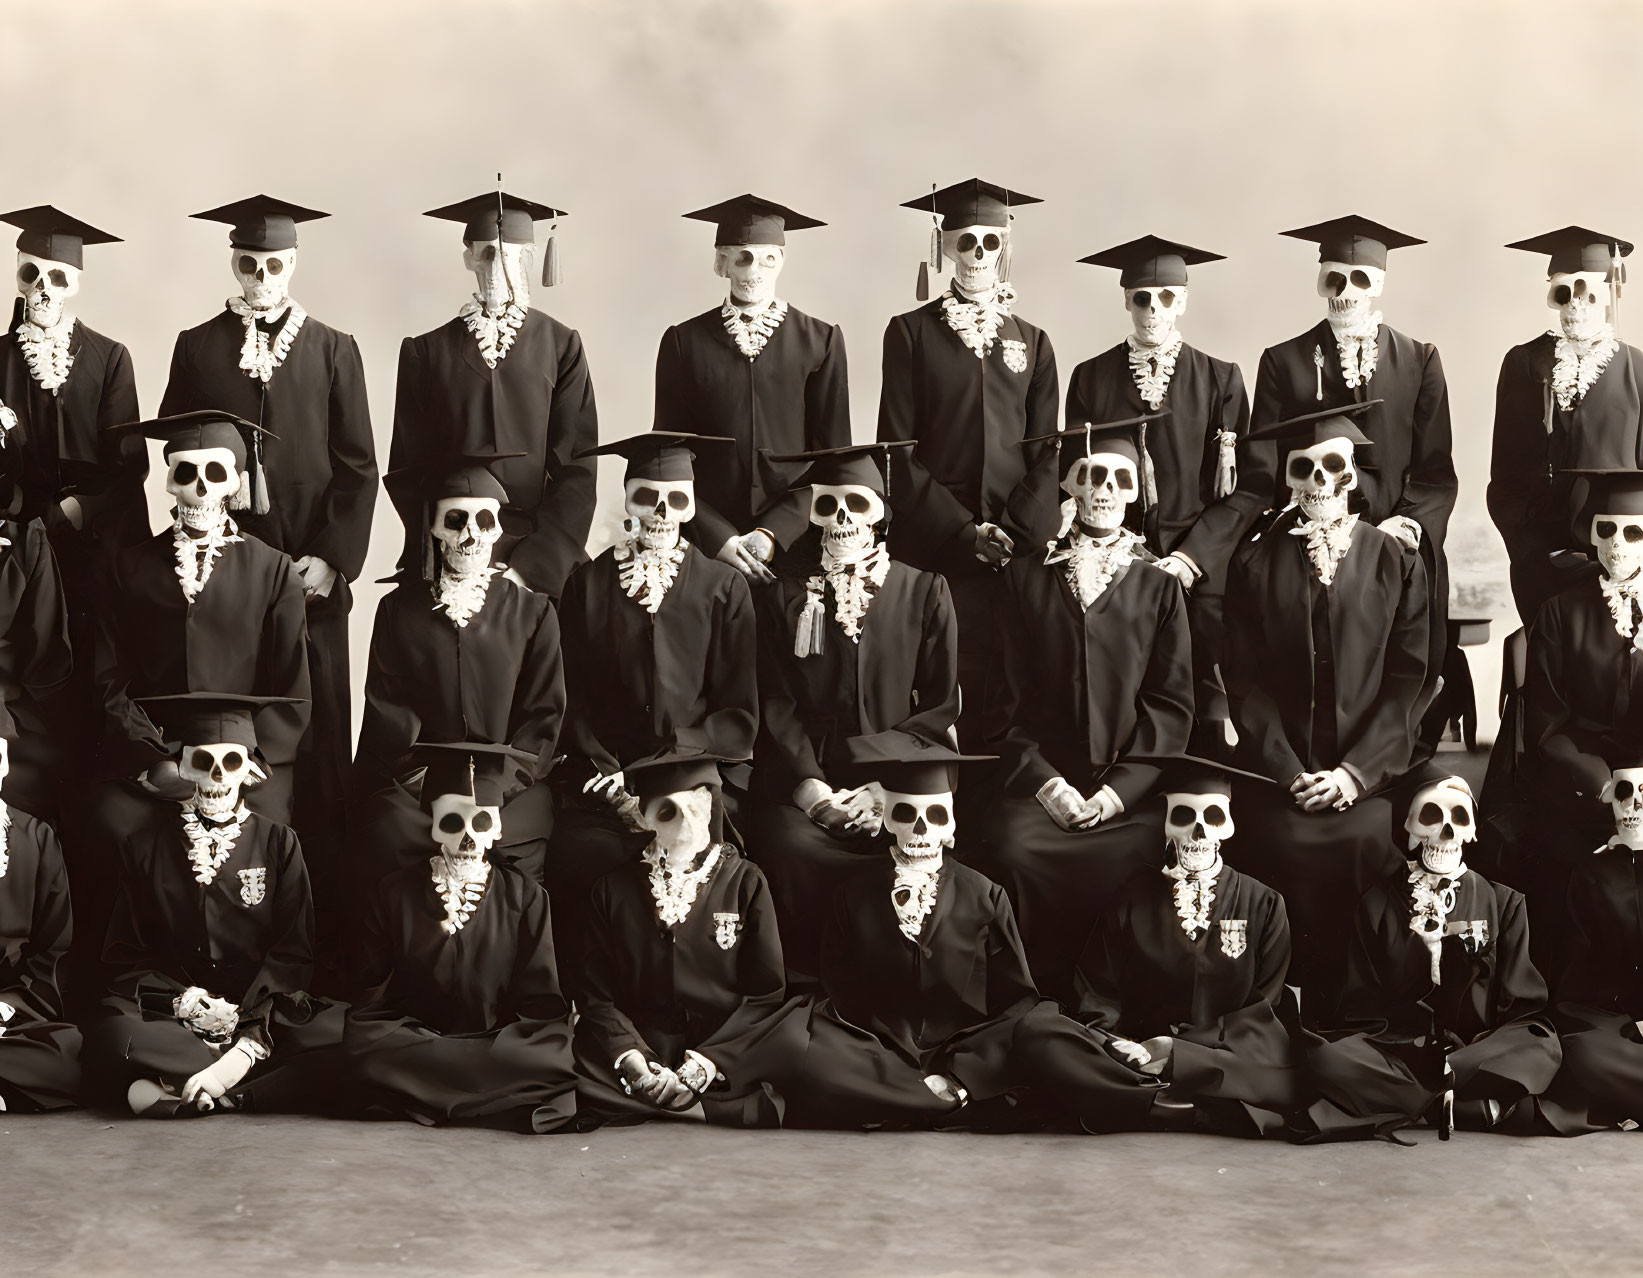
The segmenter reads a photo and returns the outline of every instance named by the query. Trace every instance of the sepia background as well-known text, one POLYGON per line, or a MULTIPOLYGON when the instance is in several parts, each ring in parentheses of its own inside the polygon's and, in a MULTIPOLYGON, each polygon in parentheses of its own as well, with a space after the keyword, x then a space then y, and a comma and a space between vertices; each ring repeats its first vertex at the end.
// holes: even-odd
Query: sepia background
MULTIPOLYGON (((680 213, 750 189, 830 223, 792 238, 780 294, 846 331, 857 437, 874 431, 883 325, 908 308, 930 224, 899 202, 977 173, 1045 200, 1018 214, 1014 273, 1021 314, 1050 332, 1063 374, 1128 331, 1115 273, 1076 264, 1079 256, 1151 231, 1227 255, 1194 271, 1187 339, 1254 375, 1260 351, 1316 322, 1315 249, 1276 232, 1355 211, 1431 242, 1393 255, 1383 305, 1386 322, 1439 347, 1449 378, 1461 496, 1450 541, 1456 613, 1510 621, 1501 547, 1483 511, 1495 377, 1505 350, 1545 329, 1544 259, 1503 249, 1504 242, 1574 222, 1643 240, 1641 5, 1546 3, 1380 0, 1369 6, 1270 0, 1101 3, 1096 0, 562 0, 288 0, 278 5, 199 0, 61 0, 0 6, 9 123, 3 206, 54 203, 127 241, 89 251, 79 314, 132 349, 145 412, 158 408, 175 332, 211 317, 231 288, 224 228, 185 215, 261 191, 335 214, 304 227, 294 293, 314 316, 359 337, 382 457, 386 457, 399 340, 442 324, 470 294, 457 228, 418 213, 491 188, 499 169, 509 191, 571 210, 558 228, 565 283, 532 299, 585 337, 606 439, 649 428, 654 350, 665 326, 720 302, 709 229, 680 213)), ((356 680, 399 525, 384 500, 355 616, 356 680)), ((620 502, 617 466, 605 463, 594 543, 608 543, 620 502)), ((1473 650, 1482 701, 1491 703, 1498 662, 1473 650)))

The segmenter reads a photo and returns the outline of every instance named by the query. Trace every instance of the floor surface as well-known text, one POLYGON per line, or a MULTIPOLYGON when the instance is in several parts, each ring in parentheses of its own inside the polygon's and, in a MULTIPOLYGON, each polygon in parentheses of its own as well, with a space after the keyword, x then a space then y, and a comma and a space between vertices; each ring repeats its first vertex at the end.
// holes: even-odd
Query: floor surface
POLYGON ((28 1275, 582 1274, 1131 1274, 1600 1275, 1637 1273, 1643 1239, 1638 1187, 1643 1181, 1643 1135, 1603 1134, 1571 1140, 1417 1134, 1417 1149, 1381 1144, 1296 1148, 1190 1135, 1068 1137, 733 1132, 661 1125, 576 1136, 537 1137, 287 1117, 223 1116, 170 1125, 86 1114, 0 1120, 0 1274, 28 1275))

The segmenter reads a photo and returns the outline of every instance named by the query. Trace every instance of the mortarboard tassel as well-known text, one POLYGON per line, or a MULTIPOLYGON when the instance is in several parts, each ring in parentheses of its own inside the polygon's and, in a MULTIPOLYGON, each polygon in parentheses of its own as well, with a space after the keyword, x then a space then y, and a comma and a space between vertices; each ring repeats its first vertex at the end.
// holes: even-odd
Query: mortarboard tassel
MULTIPOLYGON (((1543 399, 1544 411, 1543 424, 1546 434, 1550 436, 1554 428, 1554 413, 1553 409, 1554 395, 1550 379, 1548 378, 1543 381, 1543 399)), ((1548 478, 1551 478, 1552 465, 1548 463, 1548 478)))
POLYGON ((1619 245, 1615 243, 1612 247, 1612 276, 1610 318, 1611 327, 1618 331, 1620 319, 1620 305, 1624 273, 1624 268, 1619 250, 1619 245))
POLYGON ((939 222, 933 219, 929 260, 929 265, 932 272, 939 275, 944 268, 944 258, 941 239, 941 230, 939 222))
POLYGON ((930 298, 930 270, 928 261, 920 261, 916 289, 916 299, 921 302, 927 302, 930 298))
POLYGON ((432 504, 424 500, 421 506, 422 515, 421 524, 421 543, 422 547, 421 562, 421 576, 423 581, 430 584, 434 583, 438 577, 438 553, 435 539, 432 533, 432 504))
POLYGON ((1237 488, 1236 446, 1238 437, 1235 432, 1228 430, 1219 430, 1217 434, 1217 465, 1214 486, 1214 494, 1217 500, 1230 496, 1237 488))
POLYGON ((556 222, 550 228, 550 233, 546 243, 542 281, 544 287, 554 287, 563 282, 556 239, 556 222))
POLYGON ((1005 238, 1000 253, 997 274, 998 282, 1005 283, 1009 282, 1012 259, 1012 244, 1010 238, 1005 238))
POLYGON ((263 443, 260 431, 254 434, 250 473, 252 493, 251 513, 260 516, 267 515, 271 509, 271 502, 268 490, 263 457, 263 443))
POLYGON ((916 299, 922 302, 930 300, 931 292, 931 273, 939 275, 943 268, 944 262, 941 244, 941 223, 935 207, 936 184, 932 183, 931 207, 932 211, 932 229, 929 256, 920 264, 916 292, 916 299))
POLYGON ((795 657, 802 658, 822 655, 825 629, 823 616, 825 589, 825 578, 817 575, 806 582, 807 599, 801 610, 796 625, 794 649, 795 657))

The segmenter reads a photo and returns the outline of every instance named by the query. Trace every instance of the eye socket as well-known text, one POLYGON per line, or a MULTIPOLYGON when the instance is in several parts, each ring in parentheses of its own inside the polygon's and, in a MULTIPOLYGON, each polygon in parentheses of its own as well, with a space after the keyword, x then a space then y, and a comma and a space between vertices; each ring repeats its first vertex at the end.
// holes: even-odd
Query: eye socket
POLYGON ((1196 819, 1196 813, 1192 808, 1179 804, 1172 807, 1169 814, 1169 824, 1176 826, 1186 826, 1192 824, 1196 819))
POLYGON ((1615 782, 1613 794, 1616 799, 1623 801, 1630 800, 1635 790, 1634 782, 1628 780, 1620 780, 1615 782))
POLYGON ((192 768, 197 771, 208 772, 214 765, 214 760, 209 751, 198 748, 191 752, 189 761, 192 768))
POLYGON ((225 483, 228 477, 226 469, 221 462, 213 461, 206 464, 204 468, 204 476, 210 483, 225 483))
POLYGON ((1001 239, 997 234, 989 233, 982 238, 982 244, 985 250, 989 252, 997 251, 1001 245, 1001 239))
POLYGON ((1573 297, 1577 299, 1583 298, 1587 296, 1589 292, 1588 286, 1586 280, 1577 280, 1573 286, 1573 297))
POLYGON ((660 501, 660 493, 656 488, 645 485, 635 489, 632 494, 632 501, 636 504, 648 507, 653 507, 660 501))
POLYGON ((496 245, 492 244, 487 244, 479 253, 479 260, 488 263, 495 261, 498 255, 498 249, 496 245))
POLYGON ((244 275, 254 275, 257 269, 257 262, 255 258, 249 255, 243 255, 239 257, 237 264, 239 272, 244 275))
POLYGON ((1114 474, 1116 485, 1122 491, 1132 491, 1135 486, 1133 473, 1127 469, 1115 469, 1114 474))
POLYGON ((1440 824, 1444 818, 1443 811, 1438 804, 1429 801, 1423 804, 1418 814, 1419 822, 1424 825, 1433 825, 1440 824))
POLYGON ((1132 306, 1137 309, 1145 309, 1151 306, 1152 296, 1147 290, 1138 290, 1132 296, 1132 306))
POLYGON ((1346 277, 1339 272, 1331 271, 1325 277, 1324 286, 1338 296, 1343 290, 1347 282, 1346 277))
POLYGON ((1468 826, 1471 822, 1471 815, 1464 806, 1456 805, 1451 812, 1451 822, 1456 826, 1468 826))
POLYGON ((1226 823, 1227 815, 1225 811, 1219 804, 1213 804, 1205 809, 1204 816, 1206 823, 1212 826, 1218 827, 1226 823))
POLYGON ((33 262, 25 262, 19 268, 17 274, 19 280, 25 284, 31 284, 38 278, 40 273, 38 267, 33 262))
POLYGON ((667 504, 672 510, 682 511, 689 507, 690 499, 687 494, 679 490, 672 490, 667 497, 667 504))
POLYGON ((945 805, 937 803, 929 806, 926 810, 926 818, 931 824, 944 825, 948 823, 949 815, 945 805))
POLYGON ((272 257, 266 260, 265 268, 268 274, 273 275, 277 275, 283 272, 284 268, 284 263, 282 259, 276 257, 272 257))
POLYGON ((1361 289, 1370 287, 1370 280, 1366 273, 1360 270, 1353 270, 1350 274, 1351 283, 1356 287, 1361 289))
POLYGON ((439 821, 439 828, 443 833, 452 834, 462 832, 464 828, 464 823, 462 818, 458 813, 448 812, 439 821))
POLYGON ((186 484, 194 482, 198 475, 198 469, 194 463, 189 461, 182 461, 176 463, 173 469, 173 479, 180 484, 186 484))
POLYGON ((1573 295, 1569 285, 1560 284, 1555 286, 1552 291, 1552 299, 1556 305, 1561 306, 1568 304, 1573 295))
POLYGON ((1304 456, 1295 456, 1290 461, 1288 467, 1288 473, 1290 477, 1297 480, 1310 478, 1313 472, 1313 466, 1312 461, 1304 456))
POLYGON ((1624 540, 1631 543, 1636 543, 1643 540, 1643 527, 1636 524, 1629 524, 1625 526, 1623 533, 1624 540))
POLYGON ((1159 299, 1164 308, 1168 309, 1172 307, 1176 296, 1171 289, 1160 290, 1159 299))
POLYGON ((857 493, 848 493, 845 498, 845 504, 850 511, 859 514, 864 514, 868 512, 871 504, 865 495, 857 493))
POLYGON ((961 253, 969 253, 974 250, 978 241, 974 234, 967 232, 960 236, 956 244, 957 250, 961 253))
POLYGON ((476 526, 483 531, 489 531, 495 527, 497 522, 495 515, 489 509, 484 509, 477 512, 474 519, 476 526))
POLYGON ((68 282, 67 277, 65 272, 59 269, 51 269, 48 274, 48 278, 52 285, 61 288, 66 288, 68 282))
POLYGON ((1109 476, 1109 471, 1107 467, 1102 465, 1092 465, 1089 470, 1089 483, 1094 486, 1105 485, 1109 476))
POLYGON ((823 517, 830 517, 837 513, 838 507, 837 499, 830 493, 817 496, 813 504, 814 513, 823 517))
POLYGON ((487 812, 479 812, 474 815, 470 826, 474 831, 482 833, 487 832, 491 829, 494 823, 492 815, 487 812))
POLYGON ((1594 522, 1594 531, 1599 538, 1608 539, 1613 538, 1616 534, 1618 526, 1614 521, 1600 519, 1594 522))
POLYGON ((893 804, 890 813, 890 819, 900 824, 910 824, 919 817, 917 810, 913 805, 903 801, 893 804))
POLYGON ((1338 475, 1346 469, 1346 458, 1340 454, 1331 452, 1322 459, 1323 468, 1329 473, 1338 475))
POLYGON ((679 814, 678 805, 671 799, 664 799, 657 810, 655 819, 660 822, 670 822, 676 819, 679 814))
POLYGON ((245 760, 243 755, 238 751, 231 751, 223 756, 222 762, 224 767, 232 771, 238 771, 244 764, 245 760))
POLYGON ((443 526, 447 529, 458 532, 466 526, 468 519, 468 512, 460 509, 451 509, 446 512, 443 518, 443 526))
POLYGON ((752 265, 755 260, 754 256, 748 249, 743 249, 737 255, 735 263, 737 266, 745 268, 752 265))

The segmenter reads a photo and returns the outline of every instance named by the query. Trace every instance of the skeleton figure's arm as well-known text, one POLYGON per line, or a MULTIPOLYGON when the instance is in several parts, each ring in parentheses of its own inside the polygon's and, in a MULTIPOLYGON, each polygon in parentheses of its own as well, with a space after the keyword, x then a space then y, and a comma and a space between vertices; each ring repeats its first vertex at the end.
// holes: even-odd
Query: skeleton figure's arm
MULTIPOLYGON (((1018 548, 1040 547, 1058 531, 1061 494, 1057 486, 1058 466, 1053 443, 1045 443, 1025 454, 1025 473, 1007 500, 1004 518, 1006 534, 1019 543, 1026 543, 1018 548)), ((1053 348, 1046 332, 1037 332, 1031 377, 1027 392, 1024 439, 1055 434, 1059 409, 1059 381, 1053 348)))
POLYGON ((35 825, 40 844, 32 912, 17 968, 18 984, 0 991, 0 1002, 45 1020, 62 1020, 63 1000, 58 977, 58 968, 72 941, 72 922, 68 883, 60 846, 51 828, 42 822, 35 825))
POLYGON ((577 1037, 586 1036, 591 1044, 590 1059, 615 1063, 629 1052, 637 1052, 645 1062, 664 1065, 619 1002, 627 988, 624 978, 631 971, 626 959, 628 948, 616 929, 608 879, 595 886, 587 914, 586 953, 583 966, 585 997, 578 1000, 577 1037))
POLYGON ((1532 516, 1539 501, 1552 487, 1548 468, 1548 437, 1544 423, 1546 384, 1535 377, 1528 361, 1515 351, 1505 356, 1497 382, 1489 483, 1487 490, 1487 507, 1514 563, 1522 563, 1559 547, 1549 544, 1532 516))
MULTIPOLYGON (((1125 763, 1125 754, 1168 755, 1185 751, 1193 723, 1194 699, 1190 632, 1184 598, 1178 584, 1170 581, 1158 615, 1147 666, 1138 697, 1136 728, 1118 758, 1101 776, 1102 785, 1111 787, 1128 811, 1139 804, 1157 781, 1161 771, 1157 766, 1125 763)), ((1146 571, 1138 566, 1131 571, 1146 571)))
POLYGON ((1434 549, 1441 548, 1459 488, 1452 458, 1452 436, 1446 382, 1440 358, 1434 347, 1426 346, 1421 386, 1414 408, 1410 465, 1401 496, 1391 512, 1414 520, 1422 528, 1424 542, 1430 542, 1434 549))
POLYGON ((1378 703, 1354 741, 1341 743, 1341 766, 1355 778, 1360 790, 1372 789, 1407 767, 1423 706, 1421 697, 1430 655, 1429 630, 1430 622, 1425 569, 1419 556, 1405 555, 1400 596, 1384 650, 1378 703))
MULTIPOLYGON (((1256 477, 1243 474, 1240 456, 1234 491, 1223 497, 1209 502, 1177 547, 1206 575, 1215 577, 1224 569, 1234 549, 1268 503, 1268 492, 1256 486, 1256 477)), ((1250 404, 1241 372, 1235 364, 1212 360, 1212 366, 1220 376, 1214 410, 1206 432, 1206 450, 1219 456, 1219 437, 1224 431, 1237 439, 1239 450, 1248 450, 1242 442, 1250 429, 1250 404)))
POLYGON ((1247 542, 1246 549, 1236 555, 1230 568, 1225 604, 1225 648, 1223 669, 1231 714, 1239 735, 1241 753, 1255 761, 1260 771, 1286 788, 1304 769, 1303 763, 1287 736, 1279 703, 1265 685, 1267 680, 1286 677, 1290 672, 1270 670, 1262 600, 1253 597, 1257 565, 1247 542))
POLYGON ((351 583, 360 573, 365 557, 378 484, 378 472, 363 369, 357 344, 351 336, 339 334, 327 403, 328 424, 326 445, 331 465, 331 476, 312 541, 292 557, 311 556, 325 562, 351 583))
POLYGON ((389 594, 378 603, 368 659, 362 722, 354 763, 355 786, 363 793, 372 793, 385 787, 401 770, 420 735, 421 720, 412 707, 419 693, 413 672, 404 668, 396 625, 395 595, 389 594))
MULTIPOLYGON (((657 354, 654 385, 653 430, 699 434, 716 434, 711 425, 702 424, 696 409, 700 399, 689 363, 682 350, 677 326, 670 326, 662 337, 657 354)), ((685 535, 710 558, 718 556, 726 541, 741 530, 697 494, 695 517, 684 526, 685 535)))
POLYGON ((266 684, 258 690, 264 695, 297 698, 295 704, 264 707, 254 717, 262 755, 271 765, 279 765, 293 761, 309 721, 311 688, 307 657, 305 595, 293 564, 286 556, 280 557, 262 621, 259 664, 266 684))
POLYGON ((515 748, 536 757, 534 775, 539 779, 546 775, 556 755, 566 712, 567 699, 558 612, 549 604, 526 648, 509 718, 509 739, 515 748))
POLYGON ((541 501, 532 515, 534 529, 511 550, 507 563, 531 588, 558 598, 571 567, 582 558, 592 522, 596 496, 596 459, 571 460, 578 453, 598 446, 597 413, 592 382, 580 336, 571 331, 562 350, 548 418, 543 424, 546 439, 547 467, 541 501))
POLYGON ((81 485, 73 497, 81 508, 80 529, 86 531, 99 530, 99 524, 128 522, 134 535, 147 526, 143 484, 148 468, 147 450, 132 432, 115 432, 108 428, 141 419, 131 358, 124 345, 115 345, 105 371, 102 392, 97 408, 97 478, 81 485))
MULTIPOLYGON (((920 543, 934 551, 961 535, 970 536, 977 519, 953 493, 937 482, 917 457, 918 448, 894 449, 890 460, 892 503, 897 519, 905 521, 905 526, 917 529, 920 543)), ((878 442, 916 440, 921 423, 917 418, 917 376, 910 329, 904 317, 895 317, 888 326, 884 337, 882 378, 877 435, 878 442)), ((1046 431, 1054 431, 1052 403, 1052 417, 1046 431)))
POLYGON ((709 748, 733 758, 746 758, 752 754, 759 721, 759 702, 757 682, 757 632, 750 591, 745 580, 739 576, 728 577, 726 590, 715 606, 703 682, 703 699, 708 712, 698 729, 709 748))
POLYGON ((755 597, 761 723, 762 731, 758 746, 761 769, 768 769, 776 793, 788 794, 806 780, 827 786, 827 779, 800 717, 792 663, 800 659, 793 654, 793 640, 787 621, 785 603, 788 591, 799 588, 797 584, 786 580, 755 597))
POLYGON ((1560 609, 1543 607, 1530 630, 1523 710, 1525 743, 1539 754, 1544 765, 1557 774, 1565 785, 1592 799, 1595 816, 1597 799, 1611 773, 1603 757, 1587 749, 1572 731, 1576 715, 1564 692, 1568 684, 1564 666, 1583 660, 1566 630, 1560 609))
POLYGON ((740 1002, 719 1027, 692 1048, 713 1063, 716 1078, 735 1079, 747 1052, 759 1046, 785 998, 785 971, 774 906, 764 878, 756 870, 744 877, 738 897, 741 930, 735 942, 737 991, 741 996, 740 1002))
POLYGON ((122 643, 131 641, 117 583, 118 567, 112 562, 94 572, 100 585, 92 596, 107 602, 93 613, 93 680, 105 713, 104 748, 107 764, 119 775, 132 775, 167 757, 161 733, 129 693, 132 658, 122 652, 122 643))
POLYGON ((986 1019, 955 1034, 924 1063, 927 1070, 955 1080, 973 1100, 983 1100, 998 1095, 1014 1083, 1014 1043, 1019 1022, 1040 1000, 1029 969, 1009 899, 1002 888, 991 884, 988 890, 992 916, 985 933, 986 1019))
POLYGON ((44 531, 32 522, 24 527, 22 543, 0 552, 19 556, 27 581, 9 636, 17 648, 17 678, 31 697, 42 700, 61 688, 71 675, 72 663, 68 632, 68 620, 59 572, 44 531))
POLYGON ((621 763, 599 737, 598 719, 603 706, 610 698, 609 686, 614 667, 614 654, 600 651, 601 629, 597 621, 602 602, 591 598, 587 583, 593 567, 590 563, 572 572, 566 583, 559 615, 561 624, 564 685, 577 693, 568 703, 563 739, 566 750, 587 759, 596 773, 608 776, 620 772, 621 763))

